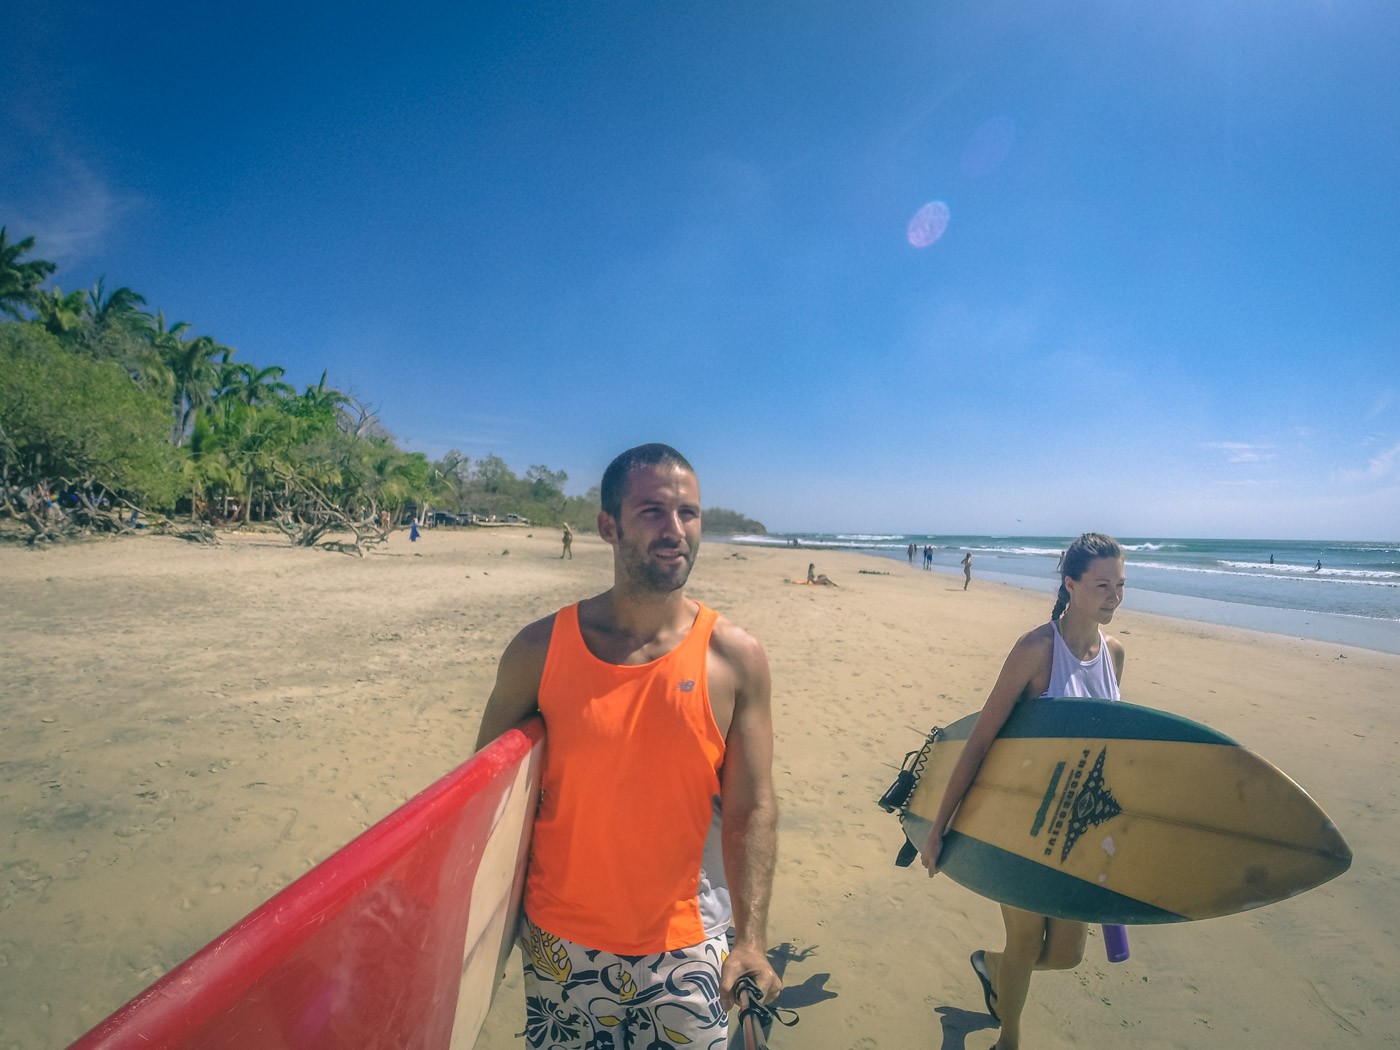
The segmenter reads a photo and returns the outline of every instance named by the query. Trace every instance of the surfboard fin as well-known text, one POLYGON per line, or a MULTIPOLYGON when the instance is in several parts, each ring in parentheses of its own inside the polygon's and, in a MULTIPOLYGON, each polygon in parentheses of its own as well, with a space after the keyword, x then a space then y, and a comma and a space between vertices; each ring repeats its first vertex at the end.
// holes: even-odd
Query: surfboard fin
POLYGON ((900 849, 895 861, 895 865, 899 867, 909 867, 918 855, 918 851, 912 843, 906 841, 900 849))

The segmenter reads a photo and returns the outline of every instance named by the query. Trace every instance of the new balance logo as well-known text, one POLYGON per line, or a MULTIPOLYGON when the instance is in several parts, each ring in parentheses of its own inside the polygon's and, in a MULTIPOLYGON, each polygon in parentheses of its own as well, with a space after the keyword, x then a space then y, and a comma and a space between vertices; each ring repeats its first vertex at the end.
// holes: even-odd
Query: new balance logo
POLYGON ((679 682, 677 687, 679 691, 688 693, 693 691, 696 683, 695 680, 683 680, 679 682))

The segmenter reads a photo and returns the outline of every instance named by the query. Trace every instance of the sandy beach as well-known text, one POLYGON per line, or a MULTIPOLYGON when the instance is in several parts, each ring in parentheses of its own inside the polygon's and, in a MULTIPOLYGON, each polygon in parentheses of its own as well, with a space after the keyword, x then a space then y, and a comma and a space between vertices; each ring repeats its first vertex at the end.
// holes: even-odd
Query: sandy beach
MULTIPOLYGON (((593 535, 576 536, 573 561, 561 561, 555 530, 437 530, 411 545, 403 532, 364 559, 290 548, 278 534, 230 533, 214 548, 154 536, 46 551, 0 546, 0 1050, 62 1047, 315 863, 468 757, 501 650, 520 625, 610 584, 611 552, 593 535)), ((857 553, 823 553, 816 564, 839 588, 793 586, 811 559, 806 551, 713 545, 703 549, 688 591, 751 631, 766 645, 773 671, 782 839, 769 933, 800 1025, 775 1033, 774 1046, 827 1050, 882 1047, 985 1048, 996 1038, 967 958, 974 947, 1000 947, 997 907, 950 882, 892 866, 901 838, 897 823, 873 803, 929 727, 979 709, 1011 643, 1050 612, 1046 595, 921 570, 857 553)), ((1109 965, 1095 930, 1080 968, 1036 978, 1024 1025, 1034 1047, 1400 1047, 1400 835, 1396 835, 1400 763, 1399 656, 1134 612, 1130 560, 1128 597, 1112 628, 1128 649, 1123 698, 1206 722, 1255 749, 1303 785, 1336 820, 1356 854, 1348 874, 1298 898, 1234 917, 1131 931, 1132 959, 1109 965)), ((519 1046, 518 963, 478 1044, 486 1050, 519 1046)))

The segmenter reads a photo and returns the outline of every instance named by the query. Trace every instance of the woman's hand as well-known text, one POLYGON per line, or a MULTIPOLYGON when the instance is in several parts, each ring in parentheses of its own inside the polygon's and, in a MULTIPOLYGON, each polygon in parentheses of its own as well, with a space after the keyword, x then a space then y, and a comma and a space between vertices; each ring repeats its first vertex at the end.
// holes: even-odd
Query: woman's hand
POLYGON ((924 848, 921 852, 921 862, 928 872, 930 877, 934 877, 939 873, 938 862, 940 857, 943 841, 943 833, 935 828, 930 834, 924 848))

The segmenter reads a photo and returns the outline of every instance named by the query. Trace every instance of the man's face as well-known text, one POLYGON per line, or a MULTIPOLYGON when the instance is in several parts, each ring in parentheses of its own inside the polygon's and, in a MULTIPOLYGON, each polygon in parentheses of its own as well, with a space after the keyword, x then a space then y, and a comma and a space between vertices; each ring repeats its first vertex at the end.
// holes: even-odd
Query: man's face
POLYGON ((621 502, 620 517, 615 521, 605 513, 599 516, 600 534, 616 549, 615 563, 620 582, 624 580, 634 588, 659 593, 669 593, 685 586, 699 548, 701 533, 701 516, 698 482, 693 472, 671 465, 647 465, 634 468, 628 475, 621 502))

